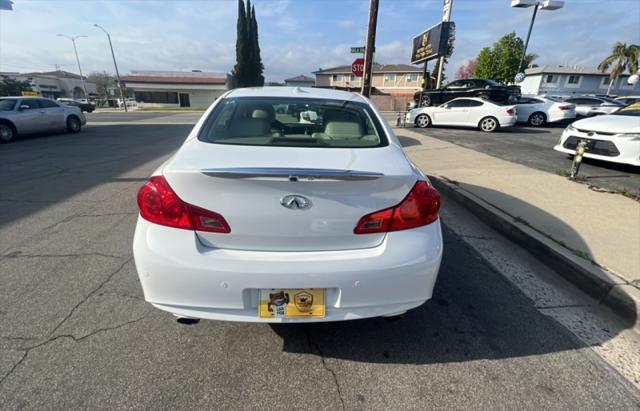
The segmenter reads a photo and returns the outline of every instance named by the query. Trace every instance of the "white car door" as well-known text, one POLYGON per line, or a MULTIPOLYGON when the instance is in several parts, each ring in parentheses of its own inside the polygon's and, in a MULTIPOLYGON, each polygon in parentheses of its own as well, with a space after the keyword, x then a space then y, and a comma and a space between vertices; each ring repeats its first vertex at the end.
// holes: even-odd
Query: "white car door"
POLYGON ((434 113, 434 118, 432 118, 433 124, 440 125, 466 125, 467 123, 468 108, 467 99, 461 99, 455 99, 439 107, 437 112, 434 113))
POLYGON ((516 105, 517 117, 517 122, 527 122, 531 114, 539 110, 540 105, 537 100, 532 98, 527 97, 523 97, 518 100, 516 105))
POLYGON ((492 103, 469 99, 466 103, 468 107, 467 108, 466 125, 474 127, 477 127, 481 119, 487 116, 495 115, 494 111, 495 107, 492 103))

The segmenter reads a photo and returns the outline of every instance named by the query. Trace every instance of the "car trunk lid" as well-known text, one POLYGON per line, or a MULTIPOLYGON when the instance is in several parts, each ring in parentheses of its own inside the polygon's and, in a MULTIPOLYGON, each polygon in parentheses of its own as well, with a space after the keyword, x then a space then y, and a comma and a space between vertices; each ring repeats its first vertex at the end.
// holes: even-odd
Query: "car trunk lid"
POLYGON ((164 168, 162 173, 181 199, 189 203, 221 214, 229 224, 231 232, 227 234, 198 232, 198 237, 205 246, 218 248, 273 251, 313 251, 354 249, 375 247, 382 243, 385 233, 357 235, 352 232, 360 218, 369 213, 395 205, 405 197, 417 179, 416 174, 399 146, 392 145, 374 148, 310 148, 211 144, 192 139, 164 168))

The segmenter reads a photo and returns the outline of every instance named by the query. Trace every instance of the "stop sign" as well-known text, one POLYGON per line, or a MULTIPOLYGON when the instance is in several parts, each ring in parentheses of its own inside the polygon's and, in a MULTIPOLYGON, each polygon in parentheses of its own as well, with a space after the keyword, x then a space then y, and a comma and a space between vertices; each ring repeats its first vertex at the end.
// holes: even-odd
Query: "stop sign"
POLYGON ((364 58, 357 58, 352 64, 352 72, 354 76, 358 77, 362 77, 364 72, 364 58))

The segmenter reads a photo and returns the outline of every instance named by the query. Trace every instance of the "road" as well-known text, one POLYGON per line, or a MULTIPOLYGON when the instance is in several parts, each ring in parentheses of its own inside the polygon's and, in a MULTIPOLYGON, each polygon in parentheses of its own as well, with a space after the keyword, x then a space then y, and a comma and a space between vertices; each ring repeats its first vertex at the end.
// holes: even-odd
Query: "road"
MULTIPOLYGON (((552 125, 538 128, 518 125, 517 127, 507 128, 494 133, 484 133, 477 130, 448 127, 433 127, 425 129, 411 128, 427 135, 506 160, 552 173, 569 172, 572 163, 568 156, 562 153, 554 151, 553 148, 558 142, 565 125, 552 125)), ((640 197, 640 167, 622 165, 585 158, 580 169, 580 175, 586 177, 587 183, 610 190, 634 193, 640 197)))
POLYGON ((205 321, 193 326, 179 325, 172 316, 145 304, 131 255, 131 245, 137 213, 135 194, 151 172, 179 146, 192 126, 148 117, 129 123, 93 122, 79 135, 62 134, 27 138, 0 147, 0 355, 0 403, 3 409, 146 408, 189 409, 302 409, 423 409, 427 408, 636 409, 640 407, 638 363, 624 357, 633 349, 618 346, 621 338, 637 348, 639 343, 627 325, 605 316, 588 329, 590 312, 599 308, 562 284, 527 274, 527 280, 510 278, 507 272, 522 277, 524 273, 546 271, 523 253, 446 200, 443 210, 445 253, 434 299, 397 321, 374 319, 354 322, 289 326, 205 321), (489 252, 479 248, 491 240, 489 252), (615 354, 609 359, 598 347, 615 354))

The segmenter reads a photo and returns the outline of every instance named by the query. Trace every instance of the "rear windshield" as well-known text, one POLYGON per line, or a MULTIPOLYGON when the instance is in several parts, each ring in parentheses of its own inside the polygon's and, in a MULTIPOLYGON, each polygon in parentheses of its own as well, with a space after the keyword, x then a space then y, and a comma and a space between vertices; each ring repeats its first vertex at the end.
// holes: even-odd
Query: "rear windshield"
POLYGON ((348 101, 319 99, 252 97, 224 98, 218 103, 206 121, 198 137, 202 141, 219 144, 266 146, 349 148, 365 148, 385 146, 388 144, 382 127, 370 107, 361 103, 348 101))
POLYGON ((10 111, 14 109, 16 101, 13 99, 0 99, 0 111, 10 111))

